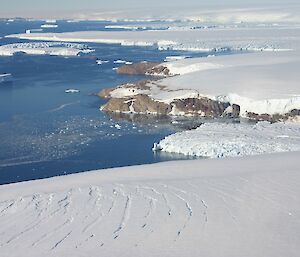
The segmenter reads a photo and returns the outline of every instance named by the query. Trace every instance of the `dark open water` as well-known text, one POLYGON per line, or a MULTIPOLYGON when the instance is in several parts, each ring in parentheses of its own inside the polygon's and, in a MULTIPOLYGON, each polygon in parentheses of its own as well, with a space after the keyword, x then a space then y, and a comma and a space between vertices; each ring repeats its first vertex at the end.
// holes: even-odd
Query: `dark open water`
MULTIPOLYGON (((128 121, 125 117, 109 117, 99 111, 99 106, 105 102, 92 94, 102 89, 123 83, 138 80, 144 77, 138 76, 117 75, 111 68, 118 66, 112 62, 118 59, 134 62, 147 61, 162 61, 169 55, 188 54, 194 56, 202 56, 206 54, 166 51, 159 51, 150 47, 122 47, 118 45, 91 44, 87 45, 96 50, 93 54, 67 58, 52 56, 32 56, 19 54, 12 57, 0 57, 0 73, 9 72, 14 76, 11 82, 0 84, 0 184, 36 179, 90 170, 148 163, 187 158, 179 155, 172 155, 154 154, 151 150, 153 143, 176 131, 199 122, 194 120, 184 120, 173 125, 171 118, 137 116, 128 121), (69 88, 75 88, 81 91, 77 94, 67 94, 63 91, 69 88), (111 61, 102 65, 96 65, 96 58, 111 61)), ((27 29, 39 28, 43 21, 16 21, 9 23, 0 20, 0 37, 15 33, 22 33, 27 29)), ((59 28, 43 30, 57 32, 87 30, 103 30, 107 22, 88 22, 70 23, 59 21, 59 28)), ((18 42, 26 42, 26 40, 0 38, 0 45, 18 42)))

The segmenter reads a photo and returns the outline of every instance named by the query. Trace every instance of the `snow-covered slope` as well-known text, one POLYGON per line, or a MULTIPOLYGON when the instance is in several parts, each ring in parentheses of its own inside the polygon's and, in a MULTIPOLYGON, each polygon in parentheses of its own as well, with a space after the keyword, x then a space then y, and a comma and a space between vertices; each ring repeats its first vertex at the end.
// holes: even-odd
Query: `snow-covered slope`
POLYGON ((207 123, 194 130, 179 132, 168 136, 157 144, 155 144, 153 150, 161 150, 159 151, 178 153, 188 155, 215 158, 262 154, 275 152, 300 151, 300 124, 287 124, 281 123, 271 124, 267 122, 261 122, 254 125, 232 123, 228 124, 220 123, 207 123))
POLYGON ((0 249, 2 257, 27 256, 34 257, 47 256, 129 256, 166 256, 192 257, 196 256, 217 257, 280 257, 284 256, 297 257, 299 252, 300 209, 298 197, 300 193, 299 152, 292 153, 229 159, 173 162, 100 171, 4 186, 0 186, 0 249))

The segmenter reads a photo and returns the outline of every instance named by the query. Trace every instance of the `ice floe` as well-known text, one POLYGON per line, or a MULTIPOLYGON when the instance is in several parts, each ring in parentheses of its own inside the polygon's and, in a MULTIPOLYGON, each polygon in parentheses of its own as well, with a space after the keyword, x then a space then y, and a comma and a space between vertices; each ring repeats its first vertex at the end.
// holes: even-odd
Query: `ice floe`
POLYGON ((96 60, 96 63, 99 65, 106 64, 104 63, 109 63, 109 61, 107 60, 98 60, 100 59, 96 60))
POLYGON ((77 89, 68 89, 64 91, 66 92, 64 93, 78 93, 81 91, 77 89))
POLYGON ((41 25, 41 28, 56 28, 59 26, 56 24, 45 24, 41 25))
POLYGON ((179 132, 169 136, 154 145, 153 150, 196 156, 215 158, 262 154, 278 152, 296 151, 300 151, 300 124, 279 123, 271 124, 267 122, 261 122, 254 125, 230 123, 231 124, 219 123, 206 123, 194 130, 179 132))
POLYGON ((125 60, 115 60, 114 63, 117 64, 124 64, 129 65, 133 63, 125 60))
POLYGON ((182 60, 183 59, 190 58, 190 56, 167 56, 165 59, 166 62, 173 61, 182 60))
POLYGON ((0 46, 0 56, 11 56, 17 53, 24 53, 32 55, 51 55, 72 56, 76 56, 82 53, 86 54, 90 53, 94 51, 86 46, 87 45, 72 43, 38 42, 33 42, 29 43, 17 43, 4 45, 0 46))
POLYGON ((0 83, 5 82, 11 80, 12 76, 12 74, 8 73, 2 73, 4 74, 0 74, 0 83))

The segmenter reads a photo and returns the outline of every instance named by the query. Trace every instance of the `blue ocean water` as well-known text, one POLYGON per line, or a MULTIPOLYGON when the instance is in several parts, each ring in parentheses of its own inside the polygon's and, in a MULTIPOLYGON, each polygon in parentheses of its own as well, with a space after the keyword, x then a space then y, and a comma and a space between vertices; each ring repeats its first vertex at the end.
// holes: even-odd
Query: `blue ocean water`
MULTIPOLYGON (((40 56, 33 56, 20 54, 10 57, 0 57, 0 73, 11 73, 13 78, 10 82, 0 84, 0 184, 10 183, 105 168, 158 162, 167 160, 186 159, 186 156, 167 154, 154 154, 151 150, 153 143, 174 132, 202 122, 201 120, 192 120, 184 119, 174 124, 171 117, 139 116, 126 116, 122 115, 111 117, 101 112, 99 108, 105 101, 95 96, 101 89, 145 78, 141 76, 118 75, 112 69, 118 65, 112 62, 119 59, 133 62, 148 61, 162 62, 166 56, 185 54, 203 56, 207 54, 166 51, 159 51, 152 47, 123 47, 119 45, 98 44, 88 43, 89 47, 95 49, 93 53, 76 57, 40 56), (77 94, 65 94, 67 88, 74 88, 81 91, 77 94), (96 64, 96 58, 110 62, 102 65, 96 64)), ((33 21, 17 20, 13 22, 0 21, 0 45, 18 42, 28 42, 24 40, 5 38, 5 34, 22 33, 27 29, 39 28, 43 21, 33 21)), ((87 30, 104 30, 108 22, 86 22, 70 23, 63 21, 58 21, 58 28, 44 30, 56 32, 87 30)))

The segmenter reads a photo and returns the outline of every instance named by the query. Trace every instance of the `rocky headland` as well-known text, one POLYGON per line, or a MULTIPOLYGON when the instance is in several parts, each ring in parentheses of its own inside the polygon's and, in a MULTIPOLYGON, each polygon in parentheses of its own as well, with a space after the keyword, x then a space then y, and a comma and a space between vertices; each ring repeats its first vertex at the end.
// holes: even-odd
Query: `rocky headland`
MULTIPOLYGON (((180 96, 181 90, 173 90, 154 82, 162 77, 177 76, 170 73, 169 69, 164 64, 154 63, 142 62, 135 64, 121 66, 115 71, 120 74, 139 75, 149 75, 149 79, 131 83, 124 84, 114 88, 102 89, 97 95, 102 98, 108 99, 107 103, 103 105, 100 109, 105 112, 116 113, 123 113, 165 115, 202 116, 200 117, 218 118, 222 117, 235 118, 241 118, 240 105, 224 101, 219 101, 203 96, 195 90, 182 90, 182 96, 180 96)), ((257 121, 267 121, 271 122, 284 121, 299 118, 300 113, 300 109, 295 109, 283 114, 275 114, 248 112, 242 117, 257 121)))

